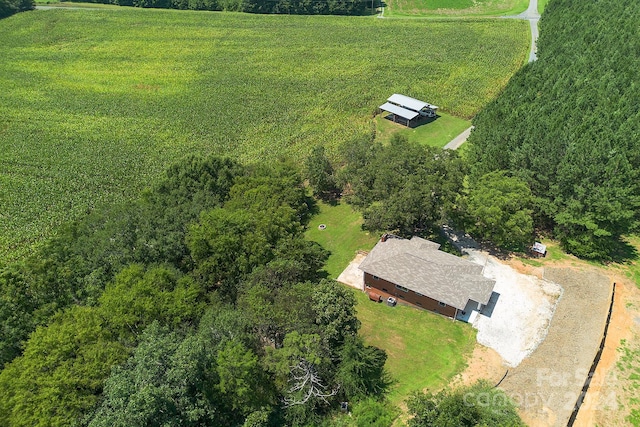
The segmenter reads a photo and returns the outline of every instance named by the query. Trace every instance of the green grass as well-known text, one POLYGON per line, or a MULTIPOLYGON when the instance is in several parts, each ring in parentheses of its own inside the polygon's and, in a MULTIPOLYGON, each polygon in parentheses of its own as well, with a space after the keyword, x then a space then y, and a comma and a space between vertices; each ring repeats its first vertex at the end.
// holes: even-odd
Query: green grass
POLYGON ((310 222, 306 235, 308 239, 318 242, 331 253, 325 268, 331 278, 336 279, 355 256, 358 250, 371 250, 380 237, 362 230, 361 226, 363 222, 361 214, 355 211, 345 202, 334 206, 323 203, 319 203, 319 214, 315 215, 310 222), (321 224, 327 225, 323 231, 317 227, 321 224))
POLYGON ((51 234, 57 224, 77 217, 94 206, 134 198, 170 165, 187 153, 228 155, 246 162, 289 156, 300 160, 315 144, 325 144, 331 153, 343 142, 370 134, 372 112, 394 91, 429 100, 446 112, 470 118, 502 89, 512 74, 523 64, 529 44, 527 23, 510 20, 463 21, 425 23, 360 17, 277 16, 123 8, 116 10, 51 10, 22 13, 0 20, 0 260, 18 257, 51 234))
POLYGON ((618 380, 623 382, 626 394, 626 398, 623 404, 628 409, 629 414, 626 420, 631 425, 636 426, 640 426, 640 398, 638 398, 638 391, 640 391, 640 348, 638 345, 638 336, 634 335, 632 342, 623 339, 618 349, 619 355, 619 359, 617 363, 618 376, 618 380))
POLYGON ((454 138, 466 129, 471 126, 471 121, 462 119, 445 113, 439 113, 437 119, 414 128, 408 128, 400 123, 396 123, 385 118, 386 114, 377 115, 375 120, 377 131, 377 137, 381 142, 388 142, 392 135, 397 134, 406 135, 409 141, 414 141, 426 145, 437 147, 443 147, 454 138))
MULTIPOLYGON (((626 274, 640 289, 640 259, 636 258, 631 260, 624 266, 626 270, 626 274)), ((635 235, 628 237, 629 243, 635 247, 640 254, 640 236, 635 235)))
POLYGON ((385 0, 386 5, 384 13, 384 17, 454 17, 511 15, 520 13, 527 9, 529 0, 385 0))
POLYGON ((427 389, 434 391, 446 386, 451 378, 463 370, 474 348, 476 331, 469 325, 462 322, 457 322, 426 311, 404 306, 389 307, 385 305, 369 301, 365 293, 355 291, 358 303, 357 308, 359 320, 362 322, 361 333, 367 343, 386 350, 388 357, 386 367, 396 382, 389 396, 390 401, 395 404, 402 402, 412 391, 427 389))

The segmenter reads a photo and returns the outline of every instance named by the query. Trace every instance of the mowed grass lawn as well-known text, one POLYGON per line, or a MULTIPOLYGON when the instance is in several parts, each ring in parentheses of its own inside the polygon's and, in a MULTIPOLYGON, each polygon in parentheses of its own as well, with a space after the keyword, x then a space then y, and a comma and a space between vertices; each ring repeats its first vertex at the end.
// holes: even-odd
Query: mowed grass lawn
POLYGON ((438 117, 432 121, 426 121, 422 124, 414 128, 410 128, 387 118, 388 114, 382 113, 375 117, 376 129, 377 129, 376 138, 384 143, 389 141, 392 136, 396 134, 403 135, 407 137, 409 141, 416 142, 425 145, 441 148, 466 129, 471 126, 471 121, 462 119, 445 113, 438 113, 438 117))
POLYGON ((0 260, 20 256, 55 231, 56 224, 76 218, 92 207, 134 198, 176 160, 189 153, 226 155, 247 162, 289 156, 299 161, 316 144, 325 144, 331 152, 343 142, 371 135, 372 112, 392 93, 397 92, 429 100, 451 114, 470 118, 502 89, 512 74, 524 63, 528 45, 528 28, 524 22, 501 20, 419 23, 361 17, 276 16, 122 8, 115 10, 36 10, 0 20, 0 214, 0 260))
POLYGON ((311 220, 306 233, 308 239, 318 242, 331 253, 325 268, 330 278, 336 279, 354 257, 359 250, 368 251, 372 249, 379 239, 378 235, 362 230, 361 226, 363 222, 362 216, 345 203, 340 203, 334 206, 320 202, 318 205, 319 211, 311 220), (318 228, 322 223, 327 227, 322 230, 318 228))
POLYGON ((394 404, 398 404, 407 398, 413 391, 427 389, 435 392, 448 384, 451 378, 463 370, 473 351, 476 340, 476 331, 468 324, 452 320, 430 312, 411 307, 399 305, 392 307, 370 301, 365 293, 354 290, 358 302, 357 307, 358 317, 362 324, 360 332, 367 344, 376 346, 385 350, 388 356, 386 367, 395 382, 388 397, 394 404))
MULTIPOLYGON (((468 324, 457 322, 426 311, 404 306, 391 307, 369 301, 367 295, 354 289, 357 301, 358 317, 362 324, 361 333, 367 343, 384 349, 388 356, 386 367, 395 382, 389 397, 394 404, 400 404, 412 391, 425 389, 436 390, 446 385, 453 376, 461 371, 466 365, 466 361, 471 354, 475 343, 475 331, 468 324)), ((319 203, 319 214, 314 216, 307 231, 307 238, 318 242, 332 253, 326 268, 332 278, 336 278, 353 258, 358 250, 371 250, 378 240, 379 236, 369 234, 361 229, 362 217, 347 204, 339 204, 335 206, 319 203), (325 230, 317 230, 321 223, 326 225, 325 230)))
POLYGON ((507 15, 518 14, 527 9, 530 0, 385 0, 386 6, 384 15, 389 17, 396 16, 409 16, 418 17, 422 16, 426 17, 459 16, 463 17, 472 16, 507 15))

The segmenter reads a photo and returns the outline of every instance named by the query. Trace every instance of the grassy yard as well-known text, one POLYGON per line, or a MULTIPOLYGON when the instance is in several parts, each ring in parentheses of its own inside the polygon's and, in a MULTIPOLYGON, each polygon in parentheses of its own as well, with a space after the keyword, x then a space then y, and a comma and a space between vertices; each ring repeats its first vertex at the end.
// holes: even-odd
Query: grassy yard
POLYGON ((400 404, 412 391, 426 389, 437 390, 448 384, 449 380, 464 368, 476 342, 475 337, 476 331, 468 324, 461 322, 454 322, 450 319, 426 311, 404 306, 389 307, 383 304, 371 302, 365 294, 356 290, 358 317, 362 323, 361 332, 367 343, 383 349, 389 354, 386 367, 396 382, 389 397, 394 404, 400 404))
POLYGON ((456 16, 460 17, 473 16, 484 16, 507 15, 517 14, 527 9, 528 5, 528 0, 385 0, 386 6, 384 13, 385 17, 405 17, 409 16, 416 17, 441 17, 445 16, 449 17, 456 16))
POLYGON ((378 236, 362 230, 361 226, 363 222, 361 214, 355 211, 347 204, 343 203, 332 206, 321 202, 319 206, 320 212, 312 218, 306 233, 307 238, 320 243, 323 247, 331 252, 326 268, 330 278, 337 278, 355 256, 358 250, 371 250, 378 240, 378 236), (321 230, 317 227, 322 223, 327 227, 321 230))
POLYGON ((543 12, 550 0, 538 0, 538 11, 541 15, 543 12))
POLYGON ((300 160, 313 145, 325 144, 330 152, 349 139, 369 136, 373 111, 394 91, 421 98, 439 105, 444 112, 470 118, 502 89, 512 74, 523 64, 528 46, 527 23, 508 20, 420 22, 376 19, 372 17, 279 16, 123 8, 115 10, 37 10, 0 20, 0 184, 0 260, 19 256, 51 234, 57 224, 77 217, 94 206, 134 198, 170 164, 187 153, 228 155, 245 162, 273 159, 284 155, 300 160))
POLYGON ((377 137, 380 141, 385 142, 389 140, 391 136, 397 133, 402 135, 406 135, 409 140, 417 142, 421 144, 437 147, 443 147, 454 138, 467 128, 471 126, 471 121, 462 119, 445 113, 438 113, 438 119, 421 125, 415 128, 408 128, 400 123, 396 123, 386 118, 384 113, 376 116, 375 120, 377 131, 377 137))

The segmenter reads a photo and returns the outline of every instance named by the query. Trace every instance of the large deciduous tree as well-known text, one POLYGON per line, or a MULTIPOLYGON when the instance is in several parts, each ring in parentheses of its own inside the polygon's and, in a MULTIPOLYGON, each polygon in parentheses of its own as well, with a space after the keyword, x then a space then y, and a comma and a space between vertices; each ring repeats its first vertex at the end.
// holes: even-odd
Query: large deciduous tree
POLYGON ((375 143, 371 146, 358 141, 345 148, 347 164, 341 173, 341 180, 345 187, 347 201, 362 209, 365 221, 364 226, 369 229, 395 231, 404 235, 409 235, 438 226, 452 213, 458 194, 461 189, 466 169, 465 164, 454 151, 437 149, 409 142, 405 137, 395 134, 388 146, 380 146, 375 143))
POLYGON ((38 328, 31 336, 25 347, 24 354, 5 366, 0 375, 0 424, 15 426, 66 426, 72 424, 80 418, 97 403, 104 381, 109 375, 112 366, 119 364, 129 356, 128 350, 116 340, 115 335, 108 329, 106 320, 96 309, 76 306, 71 309, 58 315, 49 326, 38 328))
POLYGON ((472 235, 492 242, 502 248, 513 250, 521 250, 532 242, 533 234, 533 198, 531 192, 526 183, 516 177, 510 177, 503 170, 485 175, 472 184, 464 207, 468 222, 466 229, 472 235))
POLYGON ((126 268, 117 275, 113 282, 108 285, 99 301, 99 308, 104 314, 109 323, 109 327, 120 336, 123 341, 134 339, 150 324, 155 321, 159 321, 163 325, 176 328, 184 324, 191 324, 200 318, 204 310, 204 288, 193 279, 167 267, 152 267, 146 268, 141 265, 135 264, 126 268))
POLYGON ((436 393, 429 393, 417 392, 407 400, 407 406, 411 417, 408 423, 408 427, 481 427, 485 426, 506 427, 524 427, 525 425, 518 416, 514 405, 502 391, 494 388, 486 382, 480 381, 469 387, 452 390, 446 390, 436 393))
POLYGON ((324 146, 315 146, 305 161, 304 169, 304 173, 313 191, 314 196, 324 199, 334 197, 337 191, 334 169, 325 152, 324 146))

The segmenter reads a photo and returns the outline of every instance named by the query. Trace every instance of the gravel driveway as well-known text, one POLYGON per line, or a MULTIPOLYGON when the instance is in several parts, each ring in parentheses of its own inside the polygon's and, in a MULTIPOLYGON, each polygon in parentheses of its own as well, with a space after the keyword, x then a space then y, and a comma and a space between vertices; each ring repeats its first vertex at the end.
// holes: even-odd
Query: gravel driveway
POLYGON ((577 270, 570 268, 554 268, 546 267, 544 273, 545 278, 562 286, 564 291, 559 301, 546 338, 535 351, 516 368, 510 371, 501 386, 518 405, 524 420, 530 426, 566 426, 568 420, 585 381, 601 340, 610 302, 612 286, 609 278, 594 270, 577 270))
POLYGON ((478 315, 473 326, 478 330, 477 337, 478 342, 497 351, 504 360, 504 364, 509 367, 517 366, 536 349, 546 336, 558 299, 562 293, 562 287, 552 282, 518 272, 510 266, 499 262, 496 258, 476 249, 464 249, 469 255, 470 260, 485 266, 484 276, 496 280, 494 290, 499 296, 492 312, 478 315))

